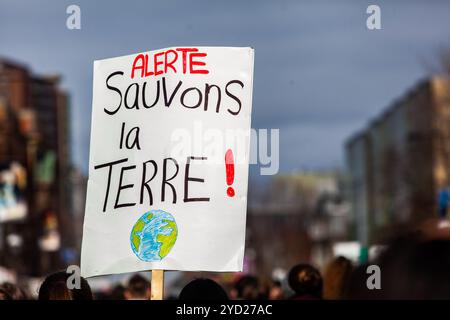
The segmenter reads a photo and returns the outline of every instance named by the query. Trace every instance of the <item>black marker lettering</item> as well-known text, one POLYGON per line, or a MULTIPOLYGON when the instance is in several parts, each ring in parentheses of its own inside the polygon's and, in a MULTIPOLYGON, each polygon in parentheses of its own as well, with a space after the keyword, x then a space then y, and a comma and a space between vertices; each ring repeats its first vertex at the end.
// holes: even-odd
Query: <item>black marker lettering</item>
POLYGON ((134 169, 137 167, 134 165, 131 166, 123 167, 122 166, 119 181, 119 185, 118 187, 117 194, 115 202, 114 209, 125 207, 133 206, 137 203, 127 203, 119 204, 120 192, 125 189, 131 188, 135 185, 133 184, 122 185, 123 176, 125 171, 134 169))
POLYGON ((105 212, 106 211, 107 203, 110 187, 112 172, 112 167, 117 164, 118 164, 129 161, 128 160, 128 158, 124 158, 116 161, 110 162, 103 164, 95 166, 94 167, 95 170, 98 169, 106 167, 109 167, 108 176, 107 185, 104 203, 103 208, 103 212, 105 212))
POLYGON ((204 182, 204 179, 198 178, 194 178, 189 176, 190 165, 190 161, 193 160, 207 160, 207 157, 194 157, 192 156, 187 158, 187 161, 185 169, 184 191, 184 197, 183 201, 185 202, 204 201, 210 201, 210 198, 205 197, 201 198, 193 198, 189 197, 188 187, 189 181, 198 182, 204 182))
POLYGON ((120 97, 120 101, 118 105, 114 111, 110 111, 105 108, 104 109, 105 112, 110 115, 114 115, 120 108, 122 103, 122 94, 120 90, 116 87, 109 85, 108 81, 114 76, 117 75, 122 75, 125 73, 121 71, 117 71, 109 75, 106 80, 106 84, 107 88, 118 93, 120 97))

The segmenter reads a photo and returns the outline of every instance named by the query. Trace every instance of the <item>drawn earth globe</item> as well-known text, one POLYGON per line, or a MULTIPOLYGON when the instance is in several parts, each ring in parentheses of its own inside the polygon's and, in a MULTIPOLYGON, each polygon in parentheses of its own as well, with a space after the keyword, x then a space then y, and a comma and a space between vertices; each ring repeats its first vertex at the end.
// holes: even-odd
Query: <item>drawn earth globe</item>
POLYGON ((130 236, 131 247, 135 255, 141 260, 150 262, 151 261, 161 261, 170 252, 176 241, 178 233, 177 225, 173 216, 169 213, 162 210, 151 210, 142 215, 133 226, 130 236))

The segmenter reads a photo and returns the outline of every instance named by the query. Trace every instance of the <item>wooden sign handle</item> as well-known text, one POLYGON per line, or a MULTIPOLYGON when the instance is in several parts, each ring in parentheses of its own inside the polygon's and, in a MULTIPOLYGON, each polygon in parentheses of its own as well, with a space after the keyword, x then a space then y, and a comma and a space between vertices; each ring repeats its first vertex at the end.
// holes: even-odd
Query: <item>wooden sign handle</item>
POLYGON ((164 294, 164 270, 152 270, 151 273, 152 274, 151 281, 151 300, 163 300, 164 294))

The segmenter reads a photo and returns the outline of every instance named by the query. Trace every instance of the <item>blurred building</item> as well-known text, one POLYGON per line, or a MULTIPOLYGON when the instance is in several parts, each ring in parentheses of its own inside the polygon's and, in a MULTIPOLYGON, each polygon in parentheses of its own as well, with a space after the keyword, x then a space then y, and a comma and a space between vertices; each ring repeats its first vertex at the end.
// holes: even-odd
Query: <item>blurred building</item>
POLYGON ((70 146, 68 96, 59 86, 60 79, 56 76, 39 76, 34 74, 25 66, 13 61, 0 59, 0 163, 2 172, 18 172, 16 168, 20 168, 22 174, 3 175, 0 192, 0 199, 12 194, 4 208, 10 208, 14 198, 16 202, 24 201, 27 213, 20 217, 12 215, 10 209, 3 210, 3 219, 0 217, 0 264, 14 268, 20 272, 30 274, 39 274, 60 266, 60 245, 71 241, 65 237, 70 237, 71 186, 67 179, 71 168, 69 150, 70 146))
POLYGON ((75 260, 70 264, 75 264, 79 265, 79 254, 77 254, 81 252, 81 244, 83 228, 83 222, 85 210, 88 177, 79 169, 74 169, 71 173, 72 199, 72 224, 71 229, 73 233, 72 239, 74 240, 71 246, 76 253, 75 260))
POLYGON ((337 172, 315 172, 309 171, 275 176, 266 189, 259 196, 257 200, 251 199, 248 211, 247 220, 246 260, 252 273, 269 276, 276 270, 283 270, 287 272, 293 265, 303 262, 312 263, 318 267, 322 267, 332 255, 332 245, 337 241, 347 240, 349 233, 347 220, 348 210, 348 205, 341 194, 341 175, 337 172))
POLYGON ((402 225, 413 224, 429 217, 438 217, 438 194, 450 186, 450 83, 447 78, 435 77, 422 82, 387 109, 378 117, 371 122, 367 128, 350 138, 346 144, 346 158, 349 175, 350 196, 353 214, 357 228, 357 238, 364 247, 381 240, 377 236, 402 225))

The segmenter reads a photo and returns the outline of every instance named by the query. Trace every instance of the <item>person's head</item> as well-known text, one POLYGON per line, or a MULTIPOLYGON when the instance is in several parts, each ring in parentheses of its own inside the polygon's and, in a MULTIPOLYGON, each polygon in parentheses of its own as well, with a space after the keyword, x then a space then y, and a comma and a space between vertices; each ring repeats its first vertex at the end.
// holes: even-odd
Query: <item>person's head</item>
POLYGON ((0 300, 13 300, 9 293, 5 290, 0 287, 0 300))
POLYGON ((450 220, 428 220, 406 232, 398 234, 393 240, 389 241, 380 255, 373 261, 359 267, 353 272, 347 298, 352 299, 409 299, 413 300, 424 299, 450 299, 450 220), (374 285, 379 285, 382 290, 369 290, 367 285, 369 281, 374 285), (378 268, 373 268, 374 264, 378 268))
POLYGON ((23 300, 27 299, 27 297, 23 290, 21 290, 18 286, 13 284, 9 282, 6 282, 1 285, 0 286, 0 292, 2 292, 8 296, 6 297, 10 297, 11 300, 23 300))
POLYGON ((46 277, 46 278, 40 287, 38 297, 39 300, 92 300, 93 298, 92 292, 87 280, 80 276, 80 284, 79 288, 69 289, 74 283, 76 286, 76 281, 72 281, 69 279, 70 286, 68 286, 68 279, 71 275, 64 271, 60 271, 52 274, 46 277))
POLYGON ((314 298, 321 299, 322 297, 323 281, 319 271, 310 265, 308 264, 300 264, 293 267, 290 271, 288 277, 288 282, 291 289, 295 292, 296 296, 308 296, 314 298))
POLYGON ((343 298, 348 285, 348 284, 353 268, 352 262, 345 257, 339 256, 332 260, 326 267, 324 273, 324 286, 323 295, 324 299, 332 299, 334 300, 343 298))
POLYGON ((125 290, 124 295, 127 300, 149 300, 151 296, 151 291, 150 282, 142 276, 138 274, 136 274, 129 279, 128 285, 125 290))
POLYGON ((386 299, 450 299, 450 239, 423 239, 415 238, 409 238, 407 242, 401 241, 392 243, 374 264, 378 265, 382 273, 380 280, 382 290, 374 290, 377 294, 375 298, 386 299))
POLYGON ((187 284, 182 290, 179 295, 179 300, 195 301, 196 300, 221 301, 228 300, 228 297, 225 291, 219 284, 212 280, 204 278, 205 279, 196 279, 187 284))
POLYGON ((346 291, 344 295, 344 299, 355 300, 372 300, 376 295, 378 290, 372 290, 368 288, 367 284, 367 280, 370 275, 366 272, 369 265, 367 264, 362 264, 355 267, 352 271, 350 275, 346 291))
POLYGON ((108 297, 108 299, 113 300, 125 300, 125 292, 126 290, 124 286, 120 284, 117 284, 112 290, 108 297))
POLYGON ((259 298, 259 294, 260 294, 259 290, 260 288, 258 279, 256 277, 249 275, 245 275, 238 279, 235 284, 233 291, 236 299, 250 300, 254 300, 259 298))
POLYGON ((283 299, 284 296, 282 288, 281 282, 277 281, 273 281, 271 287, 269 288, 268 299, 271 300, 279 300, 283 299))

